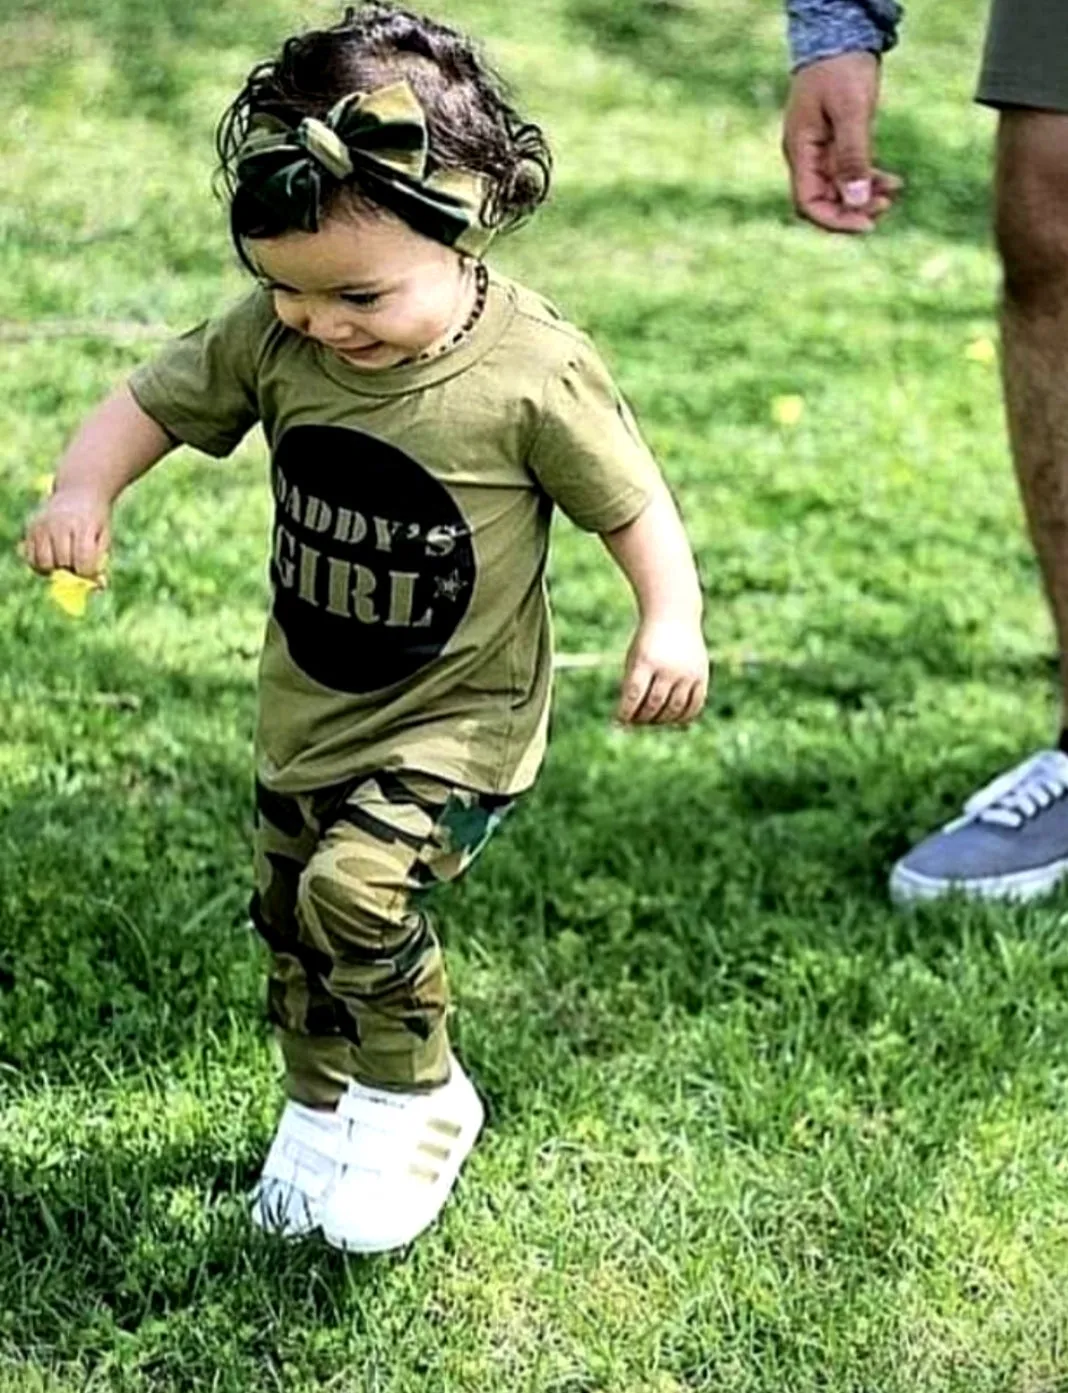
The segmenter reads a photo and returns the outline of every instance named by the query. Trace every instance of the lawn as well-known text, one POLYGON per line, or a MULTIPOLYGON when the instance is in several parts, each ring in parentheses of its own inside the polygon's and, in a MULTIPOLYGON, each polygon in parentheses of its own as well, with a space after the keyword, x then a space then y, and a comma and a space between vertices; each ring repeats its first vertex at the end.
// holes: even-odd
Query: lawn
POLYGON ((456 997, 455 1040, 486 1098, 491 1121, 441 1224, 407 1256, 363 1261, 253 1235, 243 1208, 279 1111, 278 1066, 261 1013, 263 960, 247 921, 253 683, 266 596, 267 487, 258 439, 222 464, 182 451, 119 505, 110 591, 78 622, 51 606, 13 548, 65 438, 89 406, 168 335, 213 311, 242 287, 210 187, 212 123, 247 68, 295 25, 336 11, 275 0, 6 0, 0 22, 0 704, 0 1393, 311 1393, 816 1393, 1051 1393, 1068 1388, 1068 900, 1001 912, 953 904, 902 916, 886 902, 888 866, 980 783, 1051 737, 1053 648, 1011 478, 992 353, 997 272, 987 233, 992 116, 971 105, 982 0, 912 0, 905 47, 888 60, 881 158, 911 181, 904 206, 875 238, 834 241, 792 221, 776 147, 785 57, 775 0, 445 0, 438 12, 480 33, 555 142, 559 173, 552 206, 493 255, 594 334, 640 417, 684 510, 702 570, 717 677, 706 718, 689 732, 620 733, 609 720, 632 613, 626 589, 596 541, 560 526, 552 563, 560 668, 552 750, 542 780, 469 878, 437 901, 456 997), (774 419, 780 396, 804 399, 794 425, 774 419))

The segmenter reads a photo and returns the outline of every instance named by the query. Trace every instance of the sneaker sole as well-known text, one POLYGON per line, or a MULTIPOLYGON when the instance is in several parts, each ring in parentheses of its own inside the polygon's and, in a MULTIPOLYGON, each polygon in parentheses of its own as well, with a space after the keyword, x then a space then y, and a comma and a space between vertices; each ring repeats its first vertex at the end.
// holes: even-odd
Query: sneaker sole
POLYGON ((456 1172, 449 1182, 447 1191, 440 1205, 418 1230, 390 1239, 385 1238, 367 1239, 348 1236, 344 1230, 332 1225, 328 1201, 320 1218, 320 1226, 323 1237, 328 1245, 340 1251, 357 1254, 371 1255, 403 1250, 411 1245, 438 1222, 451 1199, 455 1197, 460 1170, 473 1149, 478 1137, 476 1132, 461 1157, 456 1172))
POLYGON ((984 901, 1025 903, 1051 893, 1068 875, 1068 858, 1029 870, 1008 875, 962 880, 938 879, 922 875, 899 864, 892 871, 889 883, 890 897, 896 905, 906 905, 931 901, 955 894, 984 901))
POLYGON ((332 1234, 324 1228, 323 1236, 328 1245, 339 1251, 351 1254, 368 1256, 401 1251, 412 1245, 426 1230, 397 1242, 357 1243, 332 1234))
POLYGON ((321 1224, 322 1235, 329 1246, 344 1252, 356 1254, 371 1255, 403 1250, 411 1245, 437 1222, 454 1192, 454 1185, 450 1189, 440 1208, 415 1233, 407 1233, 401 1237, 390 1239, 383 1238, 373 1239, 352 1238, 331 1226, 328 1219, 321 1224))

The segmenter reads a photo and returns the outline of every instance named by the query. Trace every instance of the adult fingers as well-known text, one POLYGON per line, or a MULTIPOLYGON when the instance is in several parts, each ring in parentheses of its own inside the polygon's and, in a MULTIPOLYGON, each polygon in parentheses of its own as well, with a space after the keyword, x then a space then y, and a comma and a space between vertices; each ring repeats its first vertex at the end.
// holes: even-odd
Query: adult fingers
POLYGON ((826 193, 828 185, 825 167, 826 155, 824 146, 817 131, 809 129, 791 131, 788 127, 784 138, 783 149, 789 171, 792 197, 795 209, 801 216, 809 216, 809 211, 826 193))
POLYGON ((904 181, 896 176, 883 171, 876 170, 873 174, 872 187, 872 198, 865 211, 875 222, 894 207, 904 186, 904 181))
POLYGON ((882 194, 893 198, 904 189, 906 182, 904 178, 894 173, 877 168, 872 170, 873 180, 873 191, 877 194, 882 194))
POLYGON ((860 102, 848 101, 829 113, 833 124, 833 144, 832 149, 835 183, 845 209, 864 210, 871 201, 873 180, 870 133, 870 113, 860 102))
POLYGON ((872 128, 878 96, 878 64, 868 55, 843 55, 840 63, 827 65, 823 95, 825 115, 830 129, 830 150, 835 184, 844 206, 854 210, 864 210, 871 200, 874 171, 872 161, 872 128))
POLYGON ((817 200, 803 210, 799 210, 807 220, 822 229, 833 233, 854 234, 871 232, 875 225, 868 212, 844 208, 836 193, 817 200))
POLYGON ((844 206, 838 189, 830 173, 828 152, 823 148, 798 146, 791 167, 791 183, 795 209, 801 217, 824 230, 839 233, 857 233, 870 231, 874 225, 867 209, 852 209, 844 206))

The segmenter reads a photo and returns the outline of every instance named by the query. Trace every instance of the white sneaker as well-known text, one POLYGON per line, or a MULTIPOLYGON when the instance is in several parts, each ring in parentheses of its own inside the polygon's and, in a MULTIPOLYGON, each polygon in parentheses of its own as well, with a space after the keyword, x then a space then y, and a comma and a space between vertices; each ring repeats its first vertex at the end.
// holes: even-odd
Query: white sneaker
POLYGON ((286 1105, 259 1180, 252 1193, 251 1220, 261 1230, 285 1237, 300 1237, 313 1231, 320 1223, 322 1206, 337 1171, 338 1152, 344 1133, 342 1121, 336 1112, 317 1110, 289 1100, 286 1105))
POLYGON ((389 1091, 352 1082, 337 1108, 346 1131, 340 1148, 338 1176, 326 1199, 321 1214, 322 1231, 328 1243, 342 1250, 365 1253, 383 1252, 408 1245, 437 1218, 481 1127, 485 1111, 470 1081, 454 1058, 448 1083, 429 1092, 411 1093, 389 1091))

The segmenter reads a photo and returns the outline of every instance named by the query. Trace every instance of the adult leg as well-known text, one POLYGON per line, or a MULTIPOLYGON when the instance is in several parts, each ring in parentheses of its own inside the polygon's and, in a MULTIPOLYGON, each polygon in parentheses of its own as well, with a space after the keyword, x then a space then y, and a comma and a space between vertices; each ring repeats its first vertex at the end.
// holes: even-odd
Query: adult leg
POLYGON ((1002 318, 1005 399, 1014 462, 1029 525, 1053 619, 1059 650, 1062 727, 1068 720, 1068 114, 1015 108, 1001 111, 997 146, 996 233, 1004 270, 1002 318))
MULTIPOLYGON (((1060 656, 1062 725, 1068 720, 1068 28, 1057 0, 994 0, 978 99, 1000 110, 997 150, 996 235, 1004 273, 1002 312, 1004 387, 1013 460, 1054 623, 1060 656)), ((1032 756, 969 799, 962 816, 909 852, 891 871, 891 894, 903 901, 934 898, 953 889, 985 899, 1029 899, 1046 892, 1068 877, 1068 753, 1051 747, 1032 756)))

